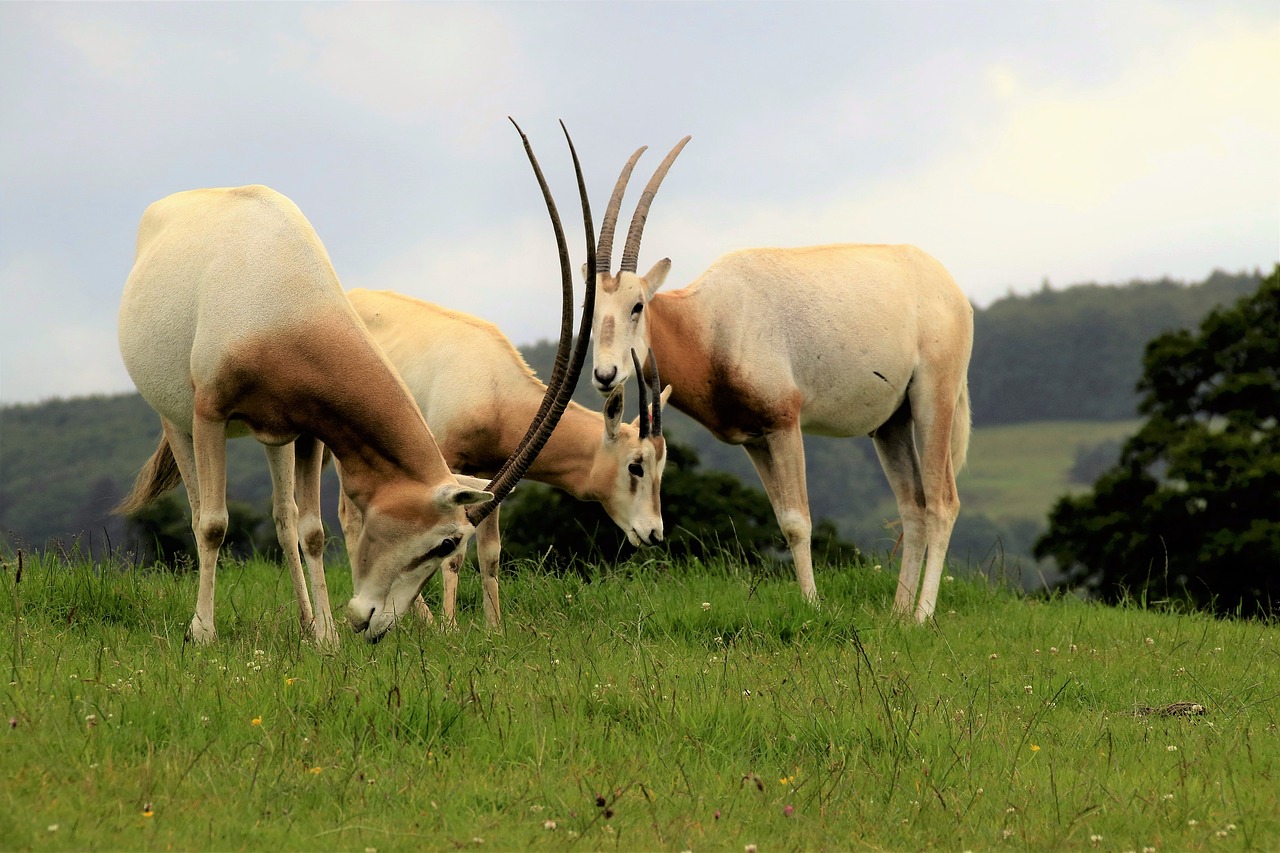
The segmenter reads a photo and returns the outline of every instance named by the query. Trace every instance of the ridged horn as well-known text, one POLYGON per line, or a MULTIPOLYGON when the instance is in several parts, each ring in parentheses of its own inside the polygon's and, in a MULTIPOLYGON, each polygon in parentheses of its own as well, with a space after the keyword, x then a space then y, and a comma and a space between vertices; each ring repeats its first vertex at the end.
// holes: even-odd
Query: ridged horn
POLYGON ((679 153, 692 137, 687 136, 679 141, 659 166, 643 191, 632 218, 620 266, 619 272, 636 272, 641 239, 650 206, 662 181, 679 153))
MULTIPOLYGON (((647 146, 641 146, 633 154, 621 171, 610 198, 601 227, 597 252, 597 267, 605 273, 611 273, 611 256, 616 226, 622 200, 633 169, 641 155, 647 150, 647 146)), ((588 284, 593 287, 595 283, 593 279, 588 284)))
POLYGON ((638 422, 639 438, 643 439, 648 437, 650 433, 651 417, 648 393, 642 369, 635 350, 630 351, 634 367, 634 372, 638 388, 639 417, 638 422))
POLYGON ((556 238, 562 277, 562 328, 553 372, 541 405, 519 446, 490 482, 488 489, 495 495, 492 501, 472 506, 466 513, 472 524, 479 525, 511 491, 526 472, 554 430, 573 393, 585 359, 594 311, 596 266, 595 233, 585 183, 576 150, 565 126, 561 125, 571 153, 582 206, 587 256, 588 278, 591 285, 587 286, 576 345, 572 333, 573 301, 573 278, 565 236, 553 198, 527 137, 515 121, 511 119, 520 136, 543 195, 556 238))
POLYGON ((652 431, 654 436, 659 438, 662 434, 661 417, 662 395, 662 387, 658 367, 658 361, 654 352, 650 349, 650 360, 653 366, 653 376, 652 387, 654 399, 652 405, 652 431))

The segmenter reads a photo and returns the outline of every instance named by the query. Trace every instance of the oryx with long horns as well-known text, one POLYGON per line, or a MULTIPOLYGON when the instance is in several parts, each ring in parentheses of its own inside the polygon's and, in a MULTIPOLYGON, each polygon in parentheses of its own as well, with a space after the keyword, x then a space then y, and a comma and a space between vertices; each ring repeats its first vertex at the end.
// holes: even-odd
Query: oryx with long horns
MULTIPOLYGON (((627 381, 636 364, 655 352, 673 389, 670 401, 724 441, 743 446, 760 476, 793 556, 795 573, 803 596, 816 601, 810 546, 811 525, 806 486, 802 432, 833 436, 871 435, 895 496, 903 525, 902 565, 894 609, 922 621, 933 615, 948 542, 960 507, 954 475, 963 466, 971 433, 967 374, 973 339, 973 308, 940 262, 913 246, 843 244, 806 247, 746 249, 723 256, 686 289, 657 294, 670 269, 670 259, 659 260, 643 277, 636 272, 642 232, 655 191, 689 137, 684 138, 661 163, 637 204, 618 273, 612 273, 606 256, 597 267, 593 383, 602 394, 627 381)), ((624 185, 643 147, 625 165, 618 184, 624 185)))
MULTIPOLYGON (((526 137, 520 133, 554 227, 562 271, 563 317, 557 367, 544 400, 519 447, 485 490, 458 483, 407 389, 348 302, 325 249, 310 223, 288 198, 263 186, 198 190, 175 194, 150 205, 140 225, 135 264, 125 286, 118 323, 122 355, 141 394, 161 416, 164 435, 119 511, 132 512, 183 481, 187 484, 199 557, 199 594, 189 636, 201 643, 214 641, 214 589, 217 558, 228 524, 226 493, 226 439, 250 433, 265 445, 273 480, 275 525, 293 579, 302 625, 326 646, 337 641, 321 560, 325 540, 319 512, 322 442, 341 465, 344 495, 364 517, 347 616, 352 628, 374 642, 409 608, 427 578, 466 544, 475 527, 518 480, 546 440, 568 400, 583 360, 592 317, 590 293, 579 333, 582 344, 571 360, 573 297, 567 247, 554 202, 526 137), (300 543, 310 574, 314 604, 309 600, 299 553, 300 543)), ((589 265, 594 264, 593 227, 581 171, 570 141, 583 211, 589 265)))
MULTIPOLYGON (((405 382, 452 470, 471 475, 491 475, 517 446, 520 436, 514 425, 526 423, 547 391, 499 328, 483 320, 394 292, 354 289, 347 296, 376 341, 405 382)), ((581 500, 599 502, 633 545, 652 545, 663 540, 660 492, 667 450, 661 431, 661 398, 656 392, 651 406, 644 383, 637 373, 641 414, 635 426, 623 422, 623 386, 615 387, 599 413, 571 402, 524 478, 557 487, 581 500)), ((498 569, 501 549, 498 510, 476 528, 476 547, 482 580, 484 613, 489 627, 500 622, 498 569)), ((442 566, 444 623, 455 623, 458 571, 464 556, 460 552, 442 566)), ((340 493, 340 519, 353 560, 362 522, 360 514, 340 493)))

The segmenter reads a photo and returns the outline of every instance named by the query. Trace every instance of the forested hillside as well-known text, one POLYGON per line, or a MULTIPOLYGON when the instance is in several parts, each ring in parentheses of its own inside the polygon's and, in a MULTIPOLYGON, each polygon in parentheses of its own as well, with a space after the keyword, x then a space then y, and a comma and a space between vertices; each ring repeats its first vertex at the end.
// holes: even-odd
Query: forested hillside
POLYGON ((1120 420, 1134 417, 1138 398, 1134 388, 1140 375, 1143 349, 1147 342, 1165 331, 1192 327, 1215 306, 1229 304, 1260 287, 1261 272, 1234 274, 1216 272, 1199 285, 1189 286, 1172 281, 1138 282, 1123 286, 1081 285, 1062 290, 1044 289, 1032 295, 1003 298, 975 314, 975 339, 970 378, 975 422, 978 426, 1048 420, 1120 420))
MULTIPOLYGON (((1134 386, 1140 374, 1142 349, 1147 340, 1164 331, 1194 326, 1211 307, 1231 302, 1258 287, 1260 275, 1215 273, 1202 283, 1190 286, 1167 281, 1110 286, 1088 285, 1005 298, 975 313, 975 351, 969 377, 977 428, 1036 421, 1121 420, 1135 417, 1134 386)), ((0 407, 0 539, 9 545, 42 546, 52 539, 68 543, 81 536, 81 544, 127 546, 125 523, 107 511, 130 488, 135 472, 152 452, 159 434, 159 419, 136 394, 0 407)), ((866 548, 892 548, 894 537, 891 497, 869 440, 805 438, 812 515, 833 520, 842 534, 866 548)), ((1038 511, 1025 518, 996 517, 966 508, 956 531, 953 552, 961 560, 980 561, 998 539, 1007 552, 1024 555, 1045 521, 1038 511)), ((742 450, 718 443, 699 426, 670 409, 664 418, 670 439, 693 446, 705 467, 734 473, 754 488, 759 484, 742 450)), ((254 441, 230 442, 229 498, 245 502, 264 515, 269 512, 270 482, 263 453, 254 441)), ((541 376, 549 375, 554 345, 543 343, 524 349, 528 360, 541 376)), ((1119 451, 1114 440, 1096 447, 1079 442, 1063 452, 1082 457, 1119 451)), ((330 470, 325 485, 326 521, 336 530, 336 488, 330 470)), ((599 407, 601 400, 584 378, 575 397, 585 406, 599 407)), ((629 409, 635 411, 635 386, 628 388, 629 409)), ((1071 435, 1059 425, 1055 435, 1071 435)))

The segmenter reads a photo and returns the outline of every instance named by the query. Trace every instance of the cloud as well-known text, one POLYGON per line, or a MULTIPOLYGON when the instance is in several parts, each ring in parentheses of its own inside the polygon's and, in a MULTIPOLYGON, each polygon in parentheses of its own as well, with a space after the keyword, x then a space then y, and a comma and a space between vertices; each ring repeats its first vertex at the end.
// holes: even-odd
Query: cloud
MULTIPOLYGON (((572 179, 554 120, 565 117, 579 147, 599 218, 618 168, 637 144, 652 146, 634 178, 640 186, 672 143, 686 132, 695 137, 658 194, 639 264, 672 257, 671 289, 691 281, 719 255, 745 246, 910 241, 935 254, 982 305, 1011 288, 1160 276, 1195 279, 1214 269, 1271 264, 1280 230, 1279 30, 1271 3, 1134 2, 1043 6, 985 3, 737 4, 0 4, 0 105, 7 120, 0 148, 0 330, 6 402, 86 389, 85 365, 104 370, 102 391, 130 387, 114 348, 115 305, 130 262, 137 219, 148 202, 182 188, 265 182, 293 197, 318 229, 346 286, 390 287, 494 320, 519 344, 554 336, 558 320, 555 248, 507 115, 515 115, 530 134, 566 217, 572 213, 572 179), (616 48, 618 34, 645 47, 644 62, 628 62, 616 48)), ((576 270, 582 259, 578 226, 566 222, 576 270)))
MULTIPOLYGON (((497 325, 517 346, 558 337, 561 306, 559 263, 549 221, 524 218, 502 227, 471 232, 455 239, 425 238, 371 269, 346 276, 343 285, 349 288, 388 289, 477 316, 497 325)), ((579 270, 584 253, 580 227, 566 217, 564 221, 571 258, 576 297, 579 307, 585 291, 579 270)))
POLYGON ((6 259, 0 269, 0 293, 4 294, 4 311, 0 313, 0 362, 3 366, 0 400, 11 402, 128 390, 133 387, 119 354, 113 311, 110 322, 104 324, 94 311, 82 309, 83 300, 67 299, 76 289, 76 276, 64 261, 24 251, 6 259), (51 312, 49 301, 57 300, 57 308, 51 312), (41 320, 53 314, 56 318, 52 323, 41 320))
POLYGON ((1009 108, 994 144, 984 155, 977 182, 981 189, 1038 203, 1060 203, 1078 211, 1105 204, 1134 184, 1149 184, 1152 177, 1171 178, 1174 169, 1196 163, 1238 181, 1241 156, 1260 167, 1280 149, 1280 113, 1275 96, 1280 79, 1280 25, 1264 30, 1237 31, 1212 36, 1173 55, 1147 56, 1108 86, 1057 91, 1025 85, 1013 69, 997 66, 988 71, 993 91, 1009 108))
POLYGON ((477 4, 356 4, 311 6, 301 13, 302 35, 279 36, 282 67, 297 69, 341 99, 388 120, 405 124, 433 123, 447 131, 459 145, 475 140, 478 129, 491 127, 493 116, 511 113, 515 105, 529 105, 538 101, 538 87, 529 74, 522 72, 522 48, 509 19, 496 8, 477 4))
POLYGON ((719 253, 750 245, 795 245, 828 242, 911 242, 938 256, 972 297, 984 304, 1012 289, 1029 290, 1047 276, 1059 284, 1173 276, 1193 280, 1222 265, 1267 265, 1276 260, 1280 217, 1280 110, 1273 95, 1280 83, 1280 26, 1210 29, 1133 60, 1106 78, 1067 86, 1009 64, 994 63, 962 93, 988 121, 978 134, 958 122, 942 129, 953 141, 910 172, 895 170, 875 181, 866 170, 834 181, 822 199, 721 203, 707 199, 680 199, 677 209, 656 212, 646 235, 646 248, 676 258, 675 280, 690 280, 719 253))

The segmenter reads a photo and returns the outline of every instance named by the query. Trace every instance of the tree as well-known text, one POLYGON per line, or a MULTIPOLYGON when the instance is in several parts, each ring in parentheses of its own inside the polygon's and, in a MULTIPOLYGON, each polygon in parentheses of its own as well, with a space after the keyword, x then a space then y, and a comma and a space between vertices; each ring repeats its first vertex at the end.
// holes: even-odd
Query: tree
MULTIPOLYGON (((191 525, 189 504, 181 492, 175 491, 162 497, 130 517, 128 521, 128 532, 136 544, 136 559, 141 564, 162 563, 173 568, 185 569, 195 567, 198 557, 191 525)), ((227 500, 228 528, 220 552, 225 556, 243 559, 257 555, 272 559, 282 559, 282 554, 270 514, 257 512, 250 504, 241 501, 227 500)))
POLYGON ((1278 265, 1254 293, 1229 308, 1211 312, 1195 333, 1185 330, 1157 337, 1146 346, 1143 375, 1138 385, 1145 424, 1125 445, 1118 463, 1100 477, 1090 494, 1060 499, 1051 513, 1049 531, 1034 545, 1037 557, 1052 556, 1067 575, 1067 584, 1091 586, 1104 600, 1115 601, 1129 594, 1179 601, 1223 614, 1274 616, 1280 603, 1280 360, 1280 269, 1278 265))

